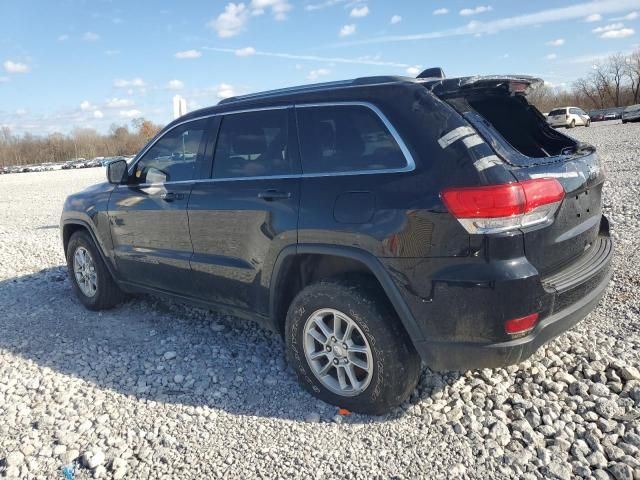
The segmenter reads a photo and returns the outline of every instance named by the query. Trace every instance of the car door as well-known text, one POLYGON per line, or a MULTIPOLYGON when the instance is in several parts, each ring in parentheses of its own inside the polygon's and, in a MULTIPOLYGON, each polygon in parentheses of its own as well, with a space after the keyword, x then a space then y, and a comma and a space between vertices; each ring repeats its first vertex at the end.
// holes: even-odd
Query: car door
POLYGON ((297 149, 290 147, 295 131, 292 127, 293 110, 286 108, 269 109, 225 114, 219 118, 218 133, 214 151, 211 180, 198 182, 193 188, 188 209, 190 229, 194 252, 191 261, 196 293, 200 299, 238 309, 267 314, 270 275, 277 256, 284 247, 296 244, 298 215, 300 171, 297 149))
POLYGON ((187 294, 191 289, 190 259, 193 251, 189 234, 187 207, 194 181, 202 177, 206 126, 210 120, 204 119, 178 124, 153 143, 130 169, 129 182, 114 189, 109 202, 109 215, 114 251, 118 272, 125 281, 174 293, 187 294))

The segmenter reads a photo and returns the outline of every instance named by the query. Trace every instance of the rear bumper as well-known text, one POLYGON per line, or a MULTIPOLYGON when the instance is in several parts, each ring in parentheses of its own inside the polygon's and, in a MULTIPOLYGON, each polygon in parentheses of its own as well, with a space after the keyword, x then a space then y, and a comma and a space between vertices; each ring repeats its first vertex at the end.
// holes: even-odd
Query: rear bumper
POLYGON ((527 359, 541 346, 572 327, 589 314, 596 306, 604 294, 610 279, 610 272, 609 271, 595 289, 575 303, 560 311, 542 320, 531 333, 524 337, 511 341, 481 345, 468 343, 442 342, 420 342, 415 345, 423 360, 434 370, 462 370, 500 367, 515 364, 527 359))

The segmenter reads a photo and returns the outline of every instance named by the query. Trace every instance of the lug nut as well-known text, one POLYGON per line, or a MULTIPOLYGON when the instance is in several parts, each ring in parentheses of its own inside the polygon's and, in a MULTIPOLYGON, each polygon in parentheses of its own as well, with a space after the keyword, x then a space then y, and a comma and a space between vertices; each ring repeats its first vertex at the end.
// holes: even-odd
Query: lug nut
POLYGON ((334 359, 333 362, 334 365, 338 365, 339 362, 338 359, 334 359))
POLYGON ((336 337, 331 337, 331 341, 334 342, 338 341, 337 340, 336 337))
POLYGON ((331 346, 326 346, 326 350, 327 352, 331 352, 332 350, 331 346))

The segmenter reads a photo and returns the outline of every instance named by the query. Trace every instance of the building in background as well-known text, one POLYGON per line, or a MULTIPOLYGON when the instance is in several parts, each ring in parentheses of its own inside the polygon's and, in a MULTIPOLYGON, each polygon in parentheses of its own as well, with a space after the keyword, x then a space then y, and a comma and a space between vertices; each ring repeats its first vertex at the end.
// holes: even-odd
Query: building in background
POLYGON ((178 94, 173 97, 173 114, 174 120, 186 114, 187 110, 186 100, 178 94))

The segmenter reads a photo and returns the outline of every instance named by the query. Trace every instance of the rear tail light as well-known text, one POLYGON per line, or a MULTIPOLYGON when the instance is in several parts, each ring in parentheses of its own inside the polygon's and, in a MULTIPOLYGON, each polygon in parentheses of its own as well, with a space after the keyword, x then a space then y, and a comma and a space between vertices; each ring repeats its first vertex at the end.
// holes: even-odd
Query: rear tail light
POLYGON ((523 317, 507 320, 504 325, 506 333, 510 335, 517 335, 525 333, 534 328, 537 322, 539 317, 538 313, 534 313, 523 317))
POLYGON ((562 186, 555 178, 542 178, 515 183, 474 187, 453 188, 444 190, 441 194, 444 203, 451 214, 455 216, 458 220, 469 233, 476 234, 498 233, 544 223, 551 221, 564 197, 564 190, 562 186))

